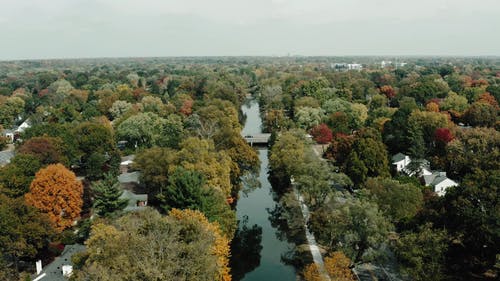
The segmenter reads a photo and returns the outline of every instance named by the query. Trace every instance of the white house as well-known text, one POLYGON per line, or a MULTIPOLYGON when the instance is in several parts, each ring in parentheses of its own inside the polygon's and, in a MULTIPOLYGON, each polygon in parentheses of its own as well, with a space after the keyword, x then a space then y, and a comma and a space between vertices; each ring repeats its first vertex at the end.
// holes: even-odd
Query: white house
POLYGON ((443 196, 446 192, 446 189, 453 186, 458 186, 458 183, 450 179, 446 176, 446 172, 442 172, 438 171, 428 175, 424 175, 423 178, 425 185, 425 186, 429 186, 433 187, 435 194, 436 192, 439 196, 443 196))
POLYGON ((396 169, 397 172, 401 172, 409 165, 411 161, 410 157, 402 153, 398 153, 392 157, 392 165, 394 165, 396 169))
POLYGON ((432 174, 428 160, 422 159, 413 161, 416 165, 409 165, 413 162, 410 157, 402 153, 398 153, 392 157, 392 164, 395 168, 397 172, 401 172, 405 173, 410 176, 414 176, 416 173, 418 176, 423 175, 428 175, 432 174))
POLYGON ((361 68, 363 68, 361 64, 354 63, 352 64, 347 64, 348 71, 349 70, 357 70, 359 71, 363 69, 361 68))

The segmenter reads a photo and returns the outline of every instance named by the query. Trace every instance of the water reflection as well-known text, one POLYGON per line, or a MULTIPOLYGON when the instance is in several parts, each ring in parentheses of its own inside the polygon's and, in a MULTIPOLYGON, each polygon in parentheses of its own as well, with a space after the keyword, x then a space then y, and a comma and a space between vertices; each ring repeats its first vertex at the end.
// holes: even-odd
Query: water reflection
POLYGON ((249 228, 248 223, 248 216, 244 216, 243 220, 238 222, 238 229, 232 241, 231 246, 232 250, 230 264, 231 262, 231 273, 234 281, 242 280, 246 273, 251 272, 260 265, 261 253, 262 247, 261 243, 262 239, 262 227, 255 224, 249 228))

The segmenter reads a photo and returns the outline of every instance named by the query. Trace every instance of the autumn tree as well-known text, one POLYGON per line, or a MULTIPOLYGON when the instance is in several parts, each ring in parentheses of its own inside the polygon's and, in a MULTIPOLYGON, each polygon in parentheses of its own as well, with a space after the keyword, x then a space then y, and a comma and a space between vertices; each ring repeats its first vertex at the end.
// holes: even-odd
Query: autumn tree
POLYGON ((332 132, 328 127, 326 124, 322 123, 311 130, 311 134, 316 142, 320 144, 325 144, 330 143, 333 137, 332 132))
POLYGON ((43 166, 44 165, 59 163, 65 165, 69 165, 69 159, 64 155, 67 150, 63 142, 60 138, 56 137, 40 136, 42 137, 35 137, 27 140, 18 148, 17 152, 20 154, 27 154, 35 156, 43 166))
POLYGON ((81 182, 77 180, 75 174, 60 164, 54 164, 46 167, 37 172, 33 181, 30 187, 30 192, 25 195, 26 204, 36 207, 44 213, 47 213, 56 230, 61 231, 71 226, 75 220, 79 217, 83 202, 82 198, 83 192, 83 188, 81 182))
POLYGON ((230 281, 231 277, 229 273, 228 262, 229 252, 228 239, 221 234, 218 225, 210 223, 199 211, 173 209, 166 218, 150 208, 144 211, 127 214, 111 225, 107 225, 100 223, 93 226, 91 235, 87 242, 87 250, 81 260, 82 268, 75 272, 75 280, 124 280, 128 279, 139 280, 183 280, 230 281))
MULTIPOLYGON (((352 281, 357 280, 351 270, 350 267, 352 263, 351 260, 340 251, 335 251, 337 252, 333 252, 324 259, 324 266, 330 280, 347 281, 352 281)), ((328 280, 324 275, 320 273, 318 266, 315 264, 309 264, 305 269, 303 273, 305 281, 324 281, 328 280)))
POLYGON ((126 207, 128 203, 128 199, 121 199, 120 196, 122 195, 123 191, 117 178, 113 174, 107 173, 102 180, 93 183, 91 188, 93 193, 94 200, 93 207, 96 211, 98 215, 103 216, 110 214, 114 212, 122 210, 126 207))

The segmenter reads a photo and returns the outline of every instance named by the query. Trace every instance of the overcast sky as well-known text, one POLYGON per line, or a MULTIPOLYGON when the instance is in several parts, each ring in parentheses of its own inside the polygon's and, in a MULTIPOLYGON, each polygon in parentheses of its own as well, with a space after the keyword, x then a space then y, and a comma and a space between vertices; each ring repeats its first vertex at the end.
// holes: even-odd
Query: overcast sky
POLYGON ((500 55, 500 0, 265 0, 0 0, 0 60, 14 59, 101 57, 169 56, 305 55, 500 55))

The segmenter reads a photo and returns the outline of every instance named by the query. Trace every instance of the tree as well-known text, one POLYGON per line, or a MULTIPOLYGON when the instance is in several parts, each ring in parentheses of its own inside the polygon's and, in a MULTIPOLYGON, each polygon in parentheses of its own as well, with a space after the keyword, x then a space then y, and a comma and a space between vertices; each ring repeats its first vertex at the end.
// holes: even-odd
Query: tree
POLYGON ((109 124, 104 124, 96 122, 84 122, 73 128, 73 133, 76 139, 76 146, 78 149, 80 156, 80 163, 83 167, 84 171, 88 178, 93 180, 102 178, 106 172, 117 174, 120 161, 120 157, 116 145, 112 128, 109 124))
POLYGON ((203 190, 205 182, 202 173, 195 171, 188 171, 181 167, 176 167, 172 174, 169 177, 168 184, 162 193, 157 196, 161 196, 162 208, 167 211, 173 208, 199 210, 204 195, 203 190))
POLYGON ((498 160, 500 156, 500 132, 492 128, 470 128, 470 129, 457 130, 456 138, 447 144, 446 149, 446 171, 454 178, 460 178, 477 170, 483 171, 496 170, 500 169, 500 164, 498 160))
POLYGON ((37 157, 31 155, 19 154, 11 159, 11 163, 3 167, 0 167, 0 192, 8 196, 13 198, 21 196, 28 192, 31 183, 36 173, 42 166, 37 157))
POLYGON ((324 113, 322 109, 320 108, 304 107, 300 107, 295 113, 296 122, 300 128, 308 130, 313 127, 318 125, 323 121, 324 117, 324 113))
POLYGON ((37 158, 39 162, 43 165, 53 164, 58 163, 65 165, 69 165, 69 159, 64 155, 67 150, 63 142, 60 138, 56 137, 40 136, 42 137, 34 137, 26 141, 18 148, 17 152, 20 154, 27 154, 32 155, 37 158))
POLYGON ((16 272, 18 268, 18 261, 21 259, 32 259, 47 245, 50 238, 54 233, 47 216, 35 208, 26 205, 22 198, 13 199, 1 194, 0 195, 0 247, 2 250, 2 255, 0 258, 0 265, 6 257, 13 260, 16 272))
POLYGON ((109 112, 113 118, 114 119, 120 118, 120 117, 128 111, 132 109, 132 104, 126 101, 120 100, 116 100, 109 109, 109 112))
POLYGON ((453 92, 449 92, 446 98, 440 103, 440 107, 442 110, 455 111, 459 113, 463 113, 466 110, 468 106, 468 101, 466 97, 457 94, 457 93, 453 92))
POLYGON ((343 164, 343 168, 347 175, 351 177, 355 183, 359 184, 367 177, 375 177, 380 176, 385 177, 389 176, 389 172, 387 151, 384 144, 381 142, 381 138, 379 133, 372 129, 365 129, 358 133, 352 146, 351 154, 356 154, 347 158, 346 162, 343 164))
POLYGON ((388 85, 383 85, 385 86, 380 87, 380 92, 385 95, 388 99, 391 99, 395 97, 396 95, 396 93, 392 86, 388 85))
POLYGON ((150 147, 154 144, 154 139, 159 139, 162 133, 165 121, 166 120, 153 113, 148 112, 146 113, 140 113, 132 116, 128 118, 119 125, 117 129, 117 135, 120 140, 125 140, 129 142, 129 146, 150 147))
POLYGON ((403 273, 417 281, 432 280, 441 280, 445 279, 444 269, 445 267, 445 257, 448 247, 448 236, 446 230, 437 230, 433 229, 431 224, 426 224, 419 227, 416 232, 406 232, 401 235, 397 241, 395 247, 396 256, 401 264, 403 273))
POLYGON ((188 170, 195 170, 201 172, 206 180, 206 185, 220 191, 228 198, 231 194, 231 190, 232 190, 230 178, 231 168, 231 160, 225 151, 216 151, 213 142, 209 140, 190 137, 183 141, 180 146, 181 148, 177 155, 178 164, 188 170))
POLYGON ((304 160, 305 146, 304 131, 289 131, 287 132, 283 132, 277 139, 270 151, 269 162, 273 177, 278 180, 281 184, 285 183, 289 183, 290 177, 298 174, 299 170, 299 164, 304 160))
POLYGON ((332 132, 328 127, 326 124, 322 123, 311 130, 311 134, 316 142, 320 144, 325 144, 330 143, 333 137, 332 132))
MULTIPOLYGON (((332 253, 324 259, 324 264, 326 272, 330 280, 347 281, 352 281, 357 280, 352 272, 350 268, 351 264, 351 260, 347 257, 340 251, 337 251, 332 253)), ((326 281, 327 279, 320 273, 317 265, 313 263, 307 266, 303 272, 304 278, 307 281, 326 281)))
POLYGON ((394 229, 393 225, 386 219, 378 208, 376 204, 366 201, 349 197, 343 202, 332 200, 313 213, 311 217, 311 228, 319 242, 333 250, 340 250, 355 262, 373 260, 378 256, 383 254, 381 250, 382 245, 387 242, 389 233, 394 229))
POLYGON ((102 180, 93 183, 92 188, 93 195, 94 199, 93 206, 99 216, 105 216, 124 209, 128 203, 128 199, 120 199, 121 194, 122 196, 123 191, 117 178, 111 173, 107 173, 102 180))
POLYGON ((494 106, 488 103, 484 102, 474 102, 468 109, 464 114, 463 118, 466 123, 472 126, 488 127, 492 127, 496 123, 498 114, 498 109, 494 106))
POLYGON ((35 178, 31 184, 30 188, 30 192, 25 195, 26 204, 36 207, 44 213, 47 213, 56 230, 60 232, 73 224, 74 220, 78 218, 83 204, 82 196, 83 194, 83 188, 81 182, 77 180, 75 174, 67 169, 62 164, 53 164, 42 169, 36 173, 35 178))
POLYGON ((83 257, 83 265, 81 269, 75 271, 75 280, 173 280, 228 281, 232 279, 229 273, 228 262, 229 252, 228 239, 221 234, 217 224, 211 224, 199 211, 173 209, 168 216, 164 217, 154 210, 148 209, 144 211, 127 214, 112 225, 107 225, 100 223, 93 226, 91 235, 87 242, 87 251, 83 257))
POLYGON ((423 199, 422 192, 415 186, 411 184, 402 184, 395 180, 382 178, 369 178, 365 184, 365 188, 370 191, 369 195, 373 201, 377 204, 386 216, 390 218, 393 223, 403 222, 412 218, 419 211, 423 204, 423 199))

